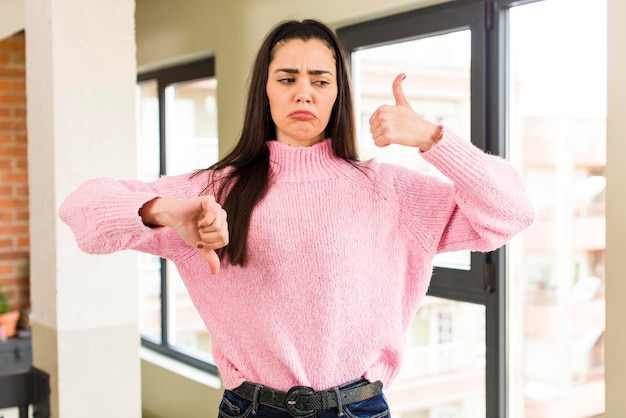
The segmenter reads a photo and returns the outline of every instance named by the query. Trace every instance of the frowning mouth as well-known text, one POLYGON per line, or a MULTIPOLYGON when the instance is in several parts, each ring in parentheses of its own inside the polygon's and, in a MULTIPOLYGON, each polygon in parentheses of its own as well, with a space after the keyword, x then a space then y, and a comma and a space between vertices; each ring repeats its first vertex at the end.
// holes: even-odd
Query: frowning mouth
POLYGON ((293 119, 300 120, 309 120, 316 119, 315 115, 312 113, 307 111, 301 110, 296 110, 298 111, 291 112, 288 116, 293 119))

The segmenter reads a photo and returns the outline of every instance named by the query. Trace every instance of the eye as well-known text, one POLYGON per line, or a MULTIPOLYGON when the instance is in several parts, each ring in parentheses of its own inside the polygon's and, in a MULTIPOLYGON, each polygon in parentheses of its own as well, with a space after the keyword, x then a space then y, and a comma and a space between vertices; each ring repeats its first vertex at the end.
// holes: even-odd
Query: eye
POLYGON ((277 80, 279 81, 277 82, 281 83, 290 84, 288 83, 292 83, 296 80, 292 77, 284 77, 277 80))
POLYGON ((324 80, 318 80, 313 82, 320 87, 324 87, 330 84, 330 83, 324 80))

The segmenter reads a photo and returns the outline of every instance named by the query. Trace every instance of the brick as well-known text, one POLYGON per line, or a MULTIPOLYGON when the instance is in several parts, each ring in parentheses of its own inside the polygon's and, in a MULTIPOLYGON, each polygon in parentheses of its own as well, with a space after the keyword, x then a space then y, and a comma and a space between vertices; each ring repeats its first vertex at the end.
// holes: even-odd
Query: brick
POLYGON ((16 305, 17 309, 22 310, 23 310, 29 307, 29 297, 30 287, 31 286, 28 285, 24 286, 20 286, 16 294, 16 305))
POLYGON ((0 40, 0 283, 4 284, 11 293, 11 303, 18 308, 28 307, 30 286, 29 279, 29 208, 28 169, 26 85, 25 54, 26 38, 24 32, 4 39, 0 40))
POLYGON ((25 68, 9 68, 5 66, 0 66, 0 77, 7 77, 24 78, 25 76, 25 68))
POLYGON ((27 114, 27 109, 24 105, 23 107, 18 106, 13 108, 13 116, 16 118, 26 118, 27 114))
POLYGON ((27 173, 0 173, 0 181, 7 182, 24 183, 28 181, 28 177, 27 173))
POLYGON ((16 215, 15 216, 15 220, 18 221, 24 221, 28 222, 30 218, 29 216, 29 212, 27 211, 18 211, 16 215))
POLYGON ((21 53, 16 53, 18 54, 13 54, 10 56, 10 60, 9 65, 15 66, 19 66, 24 67, 25 65, 26 57, 25 59, 25 54, 21 53))
POLYGON ((29 206, 29 202, 25 200, 16 200, 14 199, 10 200, 6 200, 0 199, 0 209, 27 209, 29 206))
MULTIPOLYGON (((21 172, 26 170, 17 169, 17 164, 15 163, 22 162, 27 162, 27 155, 28 151, 27 144, 22 144, 14 143, 12 147, 8 147, 13 149, 8 152, 11 154, 8 158, 12 163, 11 167, 12 167, 11 171, 21 172)), ((0 155, 2 155, 2 151, 3 146, 0 146, 0 155)))
POLYGON ((7 278, 9 279, 4 279, 0 280, 0 285, 4 286, 7 291, 11 292, 11 289, 17 287, 20 283, 19 279, 13 278, 7 278))
POLYGON ((12 91, 17 92, 26 92, 26 82, 24 81, 19 80, 14 80, 12 84, 12 91))
POLYGON ((14 166, 15 169, 27 171, 28 169, 28 163, 26 159, 19 159, 21 160, 16 160, 14 166))
POLYGON ((1 146, 0 149, 0 157, 4 156, 9 157, 26 157, 27 155, 27 147, 19 146, 21 147, 13 147, 1 146))
POLYGON ((7 226, 0 226, 0 236, 6 234, 28 234, 29 230, 28 225, 9 225, 7 226))
POLYGON ((28 277, 30 272, 29 267, 30 267, 29 260, 28 258, 19 261, 15 264, 16 270, 16 276, 19 277, 28 277))
POLYGON ((12 131, 17 130, 26 131, 26 121, 22 120, 9 120, 11 121, 4 120, 0 120, 0 130, 8 130, 12 131))
POLYGON ((0 91, 0 103, 4 104, 21 105, 26 105, 26 94, 22 92, 4 92, 0 91))
POLYGON ((25 49, 25 41, 23 40, 18 39, 6 38, 8 39, 0 40, 0 50, 7 51, 24 51, 25 49))

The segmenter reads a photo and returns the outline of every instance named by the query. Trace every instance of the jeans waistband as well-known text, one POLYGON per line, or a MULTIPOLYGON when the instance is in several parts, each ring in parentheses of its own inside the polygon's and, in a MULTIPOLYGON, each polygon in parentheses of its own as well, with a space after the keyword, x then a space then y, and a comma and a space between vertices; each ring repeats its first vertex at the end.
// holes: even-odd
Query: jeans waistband
POLYGON ((365 400, 382 393, 382 385, 381 381, 373 382, 363 380, 354 384, 318 392, 308 386, 294 386, 286 392, 276 390, 259 385, 247 382, 232 390, 236 394, 254 403, 260 403, 268 406, 286 409, 293 417, 300 417, 312 414, 316 411, 337 407, 341 409, 343 405, 347 405, 365 400))

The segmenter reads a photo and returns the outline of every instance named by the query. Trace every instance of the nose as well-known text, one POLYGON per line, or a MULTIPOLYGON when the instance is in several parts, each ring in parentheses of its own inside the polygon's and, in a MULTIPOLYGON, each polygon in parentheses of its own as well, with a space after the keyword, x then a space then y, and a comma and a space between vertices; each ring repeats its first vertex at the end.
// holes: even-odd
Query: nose
POLYGON ((298 84, 298 88, 296 94, 296 101, 299 103, 312 103, 312 95, 311 86, 307 79, 300 79, 298 84))

